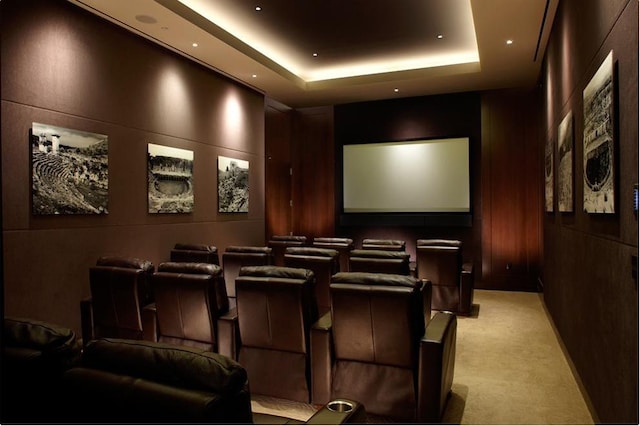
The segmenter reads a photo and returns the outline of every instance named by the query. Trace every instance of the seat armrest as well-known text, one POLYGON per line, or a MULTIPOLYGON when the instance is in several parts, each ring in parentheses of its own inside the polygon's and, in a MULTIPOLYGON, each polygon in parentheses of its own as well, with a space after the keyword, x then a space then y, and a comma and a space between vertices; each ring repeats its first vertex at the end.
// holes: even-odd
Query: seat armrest
POLYGON ((331 334, 332 325, 331 318, 331 312, 329 311, 321 317, 318 320, 311 328, 310 335, 310 352, 312 399, 313 404, 324 405, 330 401, 331 393, 331 376, 333 353, 332 355, 331 334))
POLYGON ((362 424, 366 423, 366 413, 364 405, 356 401, 342 398, 328 402, 310 418, 309 418, 305 424, 329 425, 340 424, 362 424))
POLYGON ((154 302, 143 307, 142 312, 143 339, 149 341, 154 342, 158 342, 158 333, 157 310, 156 305, 154 302))
POLYGON ((81 322, 82 344, 83 347, 87 345, 90 341, 94 339, 93 320, 92 297, 90 296, 81 300, 80 306, 81 314, 81 322))
POLYGON ((462 315, 470 315, 472 310, 474 286, 474 278, 473 265, 470 263, 465 263, 461 272, 460 279, 460 289, 459 312, 462 315))
POLYGON ((237 308, 233 308, 223 315, 218 318, 218 352, 223 355, 224 355, 233 360, 237 360, 237 352, 240 342, 237 308))
POLYGON ((424 318, 425 330, 431 320, 432 310, 431 311, 432 289, 432 282, 427 279, 421 279, 421 290, 423 297, 423 306, 424 318))
POLYGON ((433 316, 420 343, 418 382, 418 399, 417 422, 436 423, 440 421, 447 399, 450 395, 454 372, 456 348, 457 324, 457 318, 455 314, 439 312, 433 316))

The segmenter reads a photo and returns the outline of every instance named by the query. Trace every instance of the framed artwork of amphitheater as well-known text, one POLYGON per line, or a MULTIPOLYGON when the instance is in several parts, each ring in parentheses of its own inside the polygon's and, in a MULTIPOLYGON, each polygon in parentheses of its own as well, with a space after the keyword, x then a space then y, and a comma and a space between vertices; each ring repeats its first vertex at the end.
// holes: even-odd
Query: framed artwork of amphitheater
POLYGON ((573 129, 573 115, 571 110, 565 116, 558 128, 557 151, 557 161, 558 165, 557 178, 557 185, 558 211, 563 212, 572 212, 574 204, 573 197, 574 188, 573 187, 573 148, 574 144, 573 129))
POLYGON ((221 156, 218 156, 218 210, 222 213, 244 213, 249 211, 249 161, 221 156))
POLYGON ((148 166, 148 213, 192 213, 194 204, 193 177, 193 167, 194 155, 193 151, 149 143, 147 160, 148 166))
POLYGON ((32 211, 34 215, 101 214, 108 214, 108 136, 101 134, 66 128, 53 125, 33 122, 30 134, 32 177, 32 211))
POLYGON ((614 70, 613 51, 610 52, 583 91, 583 106, 584 120, 583 143, 583 182, 584 190, 583 203, 584 211, 588 213, 615 213, 615 173, 614 166, 615 151, 614 128, 614 70))

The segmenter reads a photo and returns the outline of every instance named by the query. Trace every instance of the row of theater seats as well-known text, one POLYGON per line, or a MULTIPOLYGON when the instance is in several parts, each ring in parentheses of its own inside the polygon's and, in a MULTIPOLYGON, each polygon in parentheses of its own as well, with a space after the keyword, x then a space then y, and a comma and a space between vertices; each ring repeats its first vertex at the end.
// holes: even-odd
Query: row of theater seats
MULTIPOLYGON (((253 393, 322 405, 335 398, 347 398, 362 402, 372 413, 408 421, 417 420, 438 421, 451 388, 455 352, 455 314, 439 313, 431 319, 431 283, 406 274, 385 274, 369 272, 341 272, 329 274, 327 306, 321 308, 315 298, 319 276, 310 268, 274 266, 242 266, 233 282, 236 308, 230 308, 222 269, 214 263, 168 262, 160 264, 156 272, 147 262, 136 259, 101 258, 90 271, 92 300, 83 301, 83 337, 85 342, 107 336, 138 338, 166 343, 194 346, 209 351, 218 352, 240 363, 247 370, 253 393), (126 298, 125 293, 134 296, 126 307, 127 312, 118 312, 117 300, 126 298), (137 315, 129 308, 138 305, 137 315)), ((338 262, 335 250, 304 247, 287 247, 285 255, 292 261, 303 261, 313 249, 333 253, 328 259, 338 262)))
MULTIPOLYGON (((185 346, 147 342, 139 340, 103 338, 91 341, 83 350, 73 331, 54 324, 30 319, 5 317, 3 331, 2 412, 1 423, 38 424, 211 424, 216 423, 303 424, 303 422, 283 417, 252 412, 250 386, 246 371, 240 364, 220 354, 185 346)), ((355 400, 333 401, 317 411, 306 424, 322 424, 363 423, 366 419, 364 407, 355 400)))
MULTIPOLYGON (((340 271, 389 273, 405 275, 413 275, 420 279, 429 280, 433 286, 432 305, 433 310, 454 312, 459 315, 468 315, 472 314, 474 281, 473 263, 463 261, 463 249, 462 242, 458 240, 436 239, 417 239, 416 244, 416 259, 415 270, 411 269, 410 255, 406 251, 406 242, 402 240, 386 239, 363 239, 360 249, 355 248, 353 240, 348 238, 319 238, 315 237, 310 247, 316 247, 335 250, 338 252, 340 271)), ((305 236, 275 235, 268 242, 268 246, 273 249, 275 265, 292 265, 286 259, 298 248, 309 247, 305 236)), ((316 255, 311 251, 307 251, 307 255, 316 255)))

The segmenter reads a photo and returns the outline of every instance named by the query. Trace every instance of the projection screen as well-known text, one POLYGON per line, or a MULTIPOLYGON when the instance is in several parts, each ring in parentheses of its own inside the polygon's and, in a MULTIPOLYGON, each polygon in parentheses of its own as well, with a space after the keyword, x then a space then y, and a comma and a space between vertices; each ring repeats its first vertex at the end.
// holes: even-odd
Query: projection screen
POLYGON ((343 213, 447 213, 470 212, 469 138, 456 138, 361 144, 343 145, 343 213))

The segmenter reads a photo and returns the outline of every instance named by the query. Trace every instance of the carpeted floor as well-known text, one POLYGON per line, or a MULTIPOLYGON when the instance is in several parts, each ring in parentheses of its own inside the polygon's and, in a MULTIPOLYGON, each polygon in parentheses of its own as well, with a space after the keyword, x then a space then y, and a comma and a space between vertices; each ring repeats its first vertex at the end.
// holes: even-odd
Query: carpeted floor
MULTIPOLYGON (((474 312, 471 317, 458 317, 456 362, 451 397, 448 402, 442 422, 452 424, 593 424, 593 420, 555 334, 544 307, 541 294, 534 293, 475 290, 474 295, 474 312)), ((273 414, 305 421, 316 411, 311 405, 269 398, 255 395, 252 402, 254 412, 273 414)), ((388 423, 387 419, 381 419, 370 416, 370 423, 388 423)))

